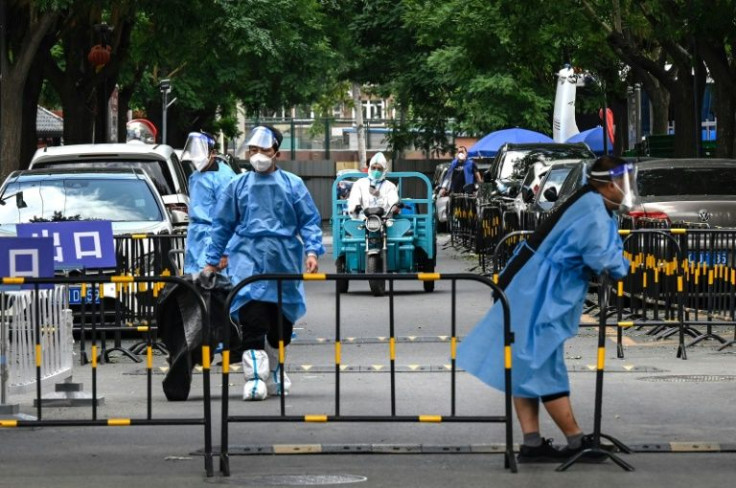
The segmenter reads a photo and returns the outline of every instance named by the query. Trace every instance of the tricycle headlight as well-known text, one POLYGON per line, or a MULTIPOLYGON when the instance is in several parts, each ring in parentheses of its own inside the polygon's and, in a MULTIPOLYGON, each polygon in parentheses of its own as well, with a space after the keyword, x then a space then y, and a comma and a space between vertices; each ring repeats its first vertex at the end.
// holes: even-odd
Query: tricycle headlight
POLYGON ((382 223, 380 217, 372 215, 366 219, 365 224, 365 228, 370 232, 377 232, 381 229, 382 223))

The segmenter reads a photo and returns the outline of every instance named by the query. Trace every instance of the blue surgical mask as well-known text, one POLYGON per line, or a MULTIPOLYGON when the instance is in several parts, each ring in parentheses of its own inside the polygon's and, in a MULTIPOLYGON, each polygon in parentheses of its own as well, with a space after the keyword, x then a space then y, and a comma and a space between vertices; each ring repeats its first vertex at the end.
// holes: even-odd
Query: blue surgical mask
POLYGON ((371 170, 369 173, 369 177, 374 180, 378 180, 382 177, 383 173, 382 171, 378 170, 371 170))

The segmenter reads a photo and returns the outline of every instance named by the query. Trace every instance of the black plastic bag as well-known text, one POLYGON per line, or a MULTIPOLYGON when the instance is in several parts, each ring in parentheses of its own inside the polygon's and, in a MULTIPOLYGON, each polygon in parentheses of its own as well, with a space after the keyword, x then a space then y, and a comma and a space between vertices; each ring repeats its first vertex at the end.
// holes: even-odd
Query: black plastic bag
MULTIPOLYGON (((191 290, 186 286, 175 283, 168 283, 159 296, 156 311, 159 336, 169 352, 169 369, 163 381, 163 389, 167 399, 171 401, 184 401, 188 398, 192 377, 192 371, 195 364, 202 364, 203 327, 201 309, 191 290)), ((239 350, 240 340, 240 331, 231 321, 229 315, 224 307, 226 298, 232 289, 232 285, 227 277, 218 273, 210 275, 192 274, 180 277, 194 284, 206 303, 209 312, 211 341, 210 346, 210 361, 214 358, 215 347, 226 340, 226 334, 230 333, 231 349, 239 350)))

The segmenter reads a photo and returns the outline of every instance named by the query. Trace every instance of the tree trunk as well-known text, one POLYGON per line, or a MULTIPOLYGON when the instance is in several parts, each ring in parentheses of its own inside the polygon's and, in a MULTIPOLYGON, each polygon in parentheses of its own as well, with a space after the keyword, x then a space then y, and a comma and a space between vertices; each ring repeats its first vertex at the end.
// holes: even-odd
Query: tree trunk
MULTIPOLYGON (((7 25, 7 17, 3 25, 3 48, 0 53, 0 66, 2 66, 2 83, 0 83, 0 177, 3 181, 7 175, 21 166, 20 155, 22 127, 24 88, 28 74, 42 40, 55 23, 59 13, 50 11, 42 14, 35 12, 23 21, 16 16, 13 25, 7 25), (6 41, 6 30, 21 29, 23 33, 21 42, 17 45, 13 44, 10 40, 6 41), (12 64, 7 51, 12 51, 13 55, 12 64)), ((4 10, 6 6, 4 1, 1 6, 4 10)), ((28 9, 35 9, 35 6, 29 6, 28 9)), ((8 35, 8 40, 13 36, 8 35)))
POLYGON ((714 104, 717 121, 716 134, 716 157, 723 158, 733 158, 736 154, 736 94, 729 88, 727 84, 715 80, 714 90, 716 103, 714 104))
POLYGON ((130 100, 133 94, 133 86, 127 86, 119 89, 118 98, 118 142, 127 142, 127 113, 129 109, 130 100))
MULTIPOLYGON (((667 134, 669 119, 670 94, 659 80, 646 71, 635 67, 637 77, 642 83, 643 87, 646 92, 651 104, 651 115, 650 120, 651 122, 650 133, 654 135, 667 134)), ((642 106, 642 110, 647 110, 650 108, 642 106)))
POLYGON ((352 94, 356 115, 356 131, 358 148, 359 164, 359 168, 362 169, 367 166, 366 148, 365 139, 364 124, 361 99, 361 85, 357 82, 352 82, 352 94))
POLYGON ((29 165, 32 158, 38 146, 37 115, 38 107, 38 103, 43 83, 43 79, 42 75, 43 67, 41 62, 35 61, 25 84, 23 96, 23 107, 21 143, 19 158, 19 165, 20 169, 26 169, 29 165))
POLYGON ((0 154, 0 159, 2 166, 0 166, 0 177, 3 182, 11 172, 20 168, 20 146, 22 126, 24 82, 20 80, 15 76, 4 76, 2 83, 2 98, 1 102, 2 108, 0 116, 0 143, 1 147, 0 154))
MULTIPOLYGON (((696 126, 693 111, 693 92, 692 87, 682 86, 671 95, 671 103, 675 125, 674 152, 674 157, 692 157, 696 156, 696 147, 695 134, 696 126)), ((689 84, 689 81, 678 81, 677 85, 684 85, 689 84)), ((685 77, 689 80, 691 77, 685 77)))

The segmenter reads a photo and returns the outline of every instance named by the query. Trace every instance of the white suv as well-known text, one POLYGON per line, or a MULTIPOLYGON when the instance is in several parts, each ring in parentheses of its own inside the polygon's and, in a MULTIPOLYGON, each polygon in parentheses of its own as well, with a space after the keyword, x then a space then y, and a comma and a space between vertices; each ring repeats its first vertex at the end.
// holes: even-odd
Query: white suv
POLYGON ((30 164, 29 169, 74 169, 97 168, 140 168, 149 176, 162 198, 175 226, 188 225, 188 208, 189 204, 188 181, 177 156, 171 146, 159 144, 155 145, 128 143, 106 143, 104 144, 82 144, 40 148, 35 153, 30 164))

